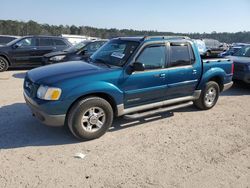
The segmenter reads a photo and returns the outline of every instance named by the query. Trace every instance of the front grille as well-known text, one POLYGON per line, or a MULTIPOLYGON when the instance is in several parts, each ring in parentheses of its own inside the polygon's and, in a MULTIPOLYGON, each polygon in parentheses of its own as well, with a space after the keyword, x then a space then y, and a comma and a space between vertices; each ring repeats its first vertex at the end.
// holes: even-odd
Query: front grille
POLYGON ((36 95, 39 85, 38 85, 34 83, 27 77, 26 77, 24 81, 24 88, 27 94, 31 97, 36 97, 36 95))

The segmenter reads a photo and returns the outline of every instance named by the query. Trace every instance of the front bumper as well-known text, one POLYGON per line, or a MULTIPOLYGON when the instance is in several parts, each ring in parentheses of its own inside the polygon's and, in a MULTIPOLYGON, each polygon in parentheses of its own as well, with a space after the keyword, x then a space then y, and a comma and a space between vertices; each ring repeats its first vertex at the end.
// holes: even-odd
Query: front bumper
POLYGON ((64 124, 66 115, 65 114, 61 115, 52 115, 48 114, 41 110, 37 104, 24 92, 24 96, 26 103, 29 107, 31 110, 33 115, 44 124, 51 126, 63 126, 64 124))

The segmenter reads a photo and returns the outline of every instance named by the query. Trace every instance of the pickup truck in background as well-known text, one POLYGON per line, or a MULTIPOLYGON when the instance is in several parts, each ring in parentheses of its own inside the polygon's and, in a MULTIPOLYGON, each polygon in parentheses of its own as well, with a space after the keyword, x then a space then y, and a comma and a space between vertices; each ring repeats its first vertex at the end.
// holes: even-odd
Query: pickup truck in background
POLYGON ((27 105, 31 108, 32 114, 45 124, 53 126, 68 126, 73 135, 78 138, 84 140, 94 139, 103 135, 109 128, 112 124, 114 117, 121 116, 130 119, 136 119, 171 110, 188 106, 193 104, 200 109, 205 110, 211 109, 216 103, 219 97, 220 92, 232 87, 233 65, 229 59, 216 59, 202 60, 200 56, 197 48, 193 41, 184 37, 151 37, 124 37, 112 39, 101 47, 97 52, 92 55, 89 62, 78 61, 51 65, 34 69, 27 72, 24 82, 24 95, 27 105))

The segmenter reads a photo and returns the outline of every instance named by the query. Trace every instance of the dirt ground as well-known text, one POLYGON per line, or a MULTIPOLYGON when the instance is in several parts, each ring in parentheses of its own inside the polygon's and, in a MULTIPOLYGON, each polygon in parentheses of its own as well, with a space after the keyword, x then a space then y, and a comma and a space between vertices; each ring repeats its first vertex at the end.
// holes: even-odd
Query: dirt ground
POLYGON ((120 118, 115 120, 114 127, 101 138, 86 142, 78 142, 65 128, 55 128, 44 126, 31 116, 30 112, 24 101, 22 93, 22 85, 25 71, 19 70, 0 73, 0 187, 94 187, 174 187, 189 187, 194 188, 209 187, 213 188, 218 187, 250 187, 250 87, 241 83, 235 84, 233 88, 222 94, 216 106, 208 111, 200 111, 192 107, 187 108, 136 121, 130 121, 120 118), (78 159, 73 156, 79 152, 87 155, 82 159, 78 159))

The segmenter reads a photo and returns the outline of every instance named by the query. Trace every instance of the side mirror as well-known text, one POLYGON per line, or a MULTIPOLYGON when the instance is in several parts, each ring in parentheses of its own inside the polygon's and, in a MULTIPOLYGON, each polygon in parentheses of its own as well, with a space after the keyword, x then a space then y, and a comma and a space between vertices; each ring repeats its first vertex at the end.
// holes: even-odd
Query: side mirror
POLYGON ((133 71, 144 71, 145 69, 145 67, 143 63, 138 62, 134 62, 132 65, 133 71))
POLYGON ((13 45, 13 49, 14 47, 15 49, 20 47, 22 45, 18 43, 17 43, 13 45))

